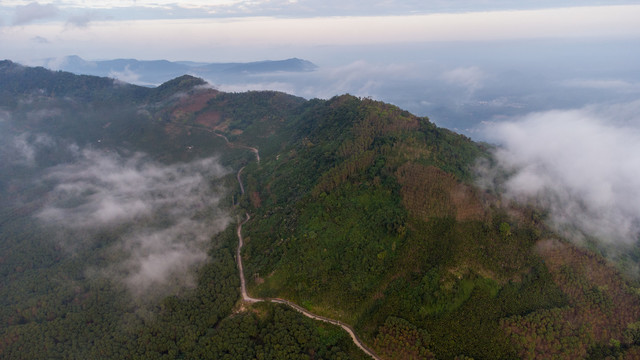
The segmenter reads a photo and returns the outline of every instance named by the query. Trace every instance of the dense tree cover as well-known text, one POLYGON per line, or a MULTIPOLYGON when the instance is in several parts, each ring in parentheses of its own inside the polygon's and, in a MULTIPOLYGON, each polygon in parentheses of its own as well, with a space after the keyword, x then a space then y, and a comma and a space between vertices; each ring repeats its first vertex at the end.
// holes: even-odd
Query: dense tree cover
MULTIPOLYGON (((57 230, 42 226, 33 218, 50 190, 48 183, 36 180, 43 177, 43 169, 73 161, 77 155, 69 149, 69 145, 130 154, 139 151, 147 153, 149 157, 169 164, 219 154, 222 164, 237 169, 255 157, 243 148, 234 148, 201 124, 195 123, 186 99, 215 96, 216 90, 193 89, 201 80, 190 77, 179 78, 156 89, 139 88, 100 78, 75 76, 65 73, 23 67, 5 61, 1 65, 0 87, 2 94, 2 136, 10 146, 15 137, 26 144, 42 141, 47 150, 34 153, 30 163, 20 163, 6 146, 0 150, 4 161, 0 162, 0 358, 16 359, 47 358, 83 359, 112 358, 122 359, 175 358, 232 358, 235 351, 240 359, 249 354, 266 359, 357 359, 365 356, 341 329, 309 320, 294 311, 268 304, 255 307, 255 313, 236 305, 239 298, 239 280, 234 257, 237 240, 233 224, 212 239, 207 262, 197 270, 195 288, 186 287, 177 295, 161 298, 136 298, 120 282, 91 270, 108 263, 114 253, 106 251, 121 235, 122 229, 116 227, 89 234, 93 238, 88 244, 69 248, 79 234, 67 231, 63 243, 57 230)), ((216 182, 230 189, 237 186, 234 172, 216 182)), ((295 105, 300 99, 276 93, 272 95, 295 105)), ((269 121, 262 121, 254 131, 259 133, 269 121)), ((232 206, 232 191, 223 203, 232 206)), ((278 100, 274 100, 273 108, 279 108, 278 100)), ((238 136, 224 130, 228 137, 238 136)), ((267 115, 270 109, 261 109, 267 115)))
POLYGON ((206 86, 207 83, 203 80, 199 78, 188 75, 184 75, 166 82, 155 88, 148 90, 149 94, 149 99, 152 100, 161 101, 169 97, 181 96, 192 91, 194 87, 201 86, 206 86))
POLYGON ((78 101, 86 102, 91 101, 101 102, 105 100, 113 100, 125 104, 130 104, 154 92, 152 89, 121 83, 114 83, 113 79, 82 75, 75 75, 71 73, 60 71, 54 72, 41 67, 26 67, 7 60, 0 61, 0 106, 6 106, 15 105, 18 101, 17 95, 21 95, 21 101, 36 96, 44 96, 52 98, 72 97, 78 101), (114 86, 119 86, 118 91, 113 91, 114 86))
POLYGON ((283 305, 272 305, 264 303, 255 306, 255 311, 230 317, 222 321, 219 326, 212 330, 202 339, 198 345, 199 350, 193 354, 195 358, 234 359, 341 359, 367 359, 366 355, 356 348, 348 334, 341 329, 331 325, 316 325, 313 320, 303 318, 295 311, 283 305))
POLYGON ((381 350, 380 354, 386 358, 393 359, 433 359, 434 355, 427 348, 430 342, 430 336, 426 331, 419 329, 414 325, 404 319, 392 317, 388 317, 384 324, 380 329, 374 343, 375 347, 381 350))
MULTIPOLYGON (((424 118, 417 118, 392 106, 350 96, 342 96, 327 101, 311 100, 294 120, 300 132, 274 156, 264 156, 259 166, 249 166, 245 176, 249 195, 242 202, 256 216, 247 226, 248 234, 244 257, 252 291, 259 296, 284 297, 325 315, 339 318, 354 325, 367 341, 388 357, 411 357, 418 353, 431 354, 438 358, 511 358, 527 356, 530 342, 522 342, 506 324, 537 314, 577 311, 573 300, 577 293, 563 285, 557 269, 549 266, 548 254, 538 251, 540 240, 553 235, 541 224, 541 213, 533 209, 503 206, 495 195, 481 193, 469 183, 473 176, 471 166, 479 156, 486 156, 483 148, 464 137, 436 127, 424 118), (393 343, 404 337, 404 354, 393 343), (416 332, 430 335, 417 337, 416 332)), ((583 356, 591 349, 610 349, 611 333, 592 341, 595 332, 583 329, 583 335, 567 335, 560 354, 574 357, 573 344, 580 344, 583 356)), ((611 304, 602 288, 590 285, 587 294, 599 304, 611 304)), ((634 310, 626 310, 630 314, 615 323, 621 328, 638 320, 634 310)), ((572 326, 569 318, 561 317, 558 327, 572 326)), ((550 347, 543 347, 534 357, 553 353, 550 347)), ((562 338, 564 333, 551 331, 546 338, 562 338)), ((627 285, 617 281, 615 291, 627 291, 627 285)))
POLYGON ((3 258, 11 259, 0 264, 3 274, 0 295, 1 302, 0 357, 15 359, 52 358, 69 359, 109 358, 118 359, 163 359, 186 358, 211 359, 350 359, 365 358, 364 354, 356 348, 347 334, 339 328, 314 322, 289 309, 269 304, 258 306, 255 312, 231 313, 238 299, 238 279, 233 254, 237 240, 232 226, 214 240, 218 244, 210 252, 210 262, 199 270, 197 287, 184 293, 159 300, 141 302, 132 298, 127 291, 106 278, 88 278, 85 274, 86 265, 95 261, 101 254, 95 248, 71 258, 48 244, 41 234, 7 234, 5 226, 0 237, 4 249, 10 248, 3 258), (7 243, 14 238, 31 243, 18 246, 7 243), (26 262, 29 258, 23 253, 28 251, 34 262, 26 262))
MULTIPOLYGON (((318 313, 347 322, 384 358, 500 359, 515 358, 635 357, 640 351, 640 308, 637 291, 597 254, 550 238, 558 237, 543 226, 544 212, 506 203, 497 193, 485 193, 474 187, 471 167, 478 157, 489 157, 485 147, 391 105, 346 95, 327 100, 306 100, 276 92, 223 93, 202 87, 202 80, 184 75, 155 89, 135 87, 104 79, 23 67, 6 61, 0 63, 1 132, 35 142, 40 133, 84 146, 124 153, 142 151, 167 164, 218 154, 230 175, 216 181, 230 190, 223 202, 239 217, 246 209, 253 217, 245 227, 245 272, 252 296, 284 297, 318 313), (234 171, 243 166, 244 197, 237 188, 234 171), (261 163, 248 148, 259 148, 261 163)), ((121 235, 118 227, 95 233, 92 245, 68 251, 32 219, 48 191, 46 181, 36 186, 29 179, 40 176, 39 169, 74 160, 62 146, 53 146, 33 159, 35 165, 0 164, 0 358, 101 358, 332 359, 365 358, 342 329, 310 320, 280 304, 239 304, 239 281, 234 257, 237 240, 233 224, 210 240, 207 263, 198 269, 195 287, 172 296, 143 301, 133 298, 121 284, 86 270, 111 260, 104 250, 121 235)))
POLYGON ((233 230, 214 240, 217 245, 210 251, 211 261, 199 270, 197 287, 178 297, 171 297, 158 302, 140 301, 134 298, 120 285, 105 277, 87 275, 87 267, 98 263, 105 254, 98 246, 69 254, 66 250, 56 249, 55 244, 47 239, 45 229, 37 229, 29 233, 11 232, 25 227, 18 224, 4 224, 0 236, 7 260, 1 263, 2 274, 0 323, 4 324, 0 330, 1 345, 0 352, 3 358, 148 358, 152 354, 187 353, 194 350, 195 342, 204 332, 229 315, 238 297, 238 281, 233 256, 235 241, 233 230))
POLYGON ((538 244, 555 281, 568 296, 571 306, 549 310, 531 312, 525 316, 516 316, 505 319, 503 325, 514 341, 521 345, 520 352, 522 356, 531 356, 536 357, 554 355, 566 358, 576 358, 580 357, 601 358, 608 356, 621 355, 637 342, 636 332, 638 315, 640 317, 640 301, 622 281, 620 275, 600 258, 592 253, 577 249, 555 241, 546 241, 538 244))

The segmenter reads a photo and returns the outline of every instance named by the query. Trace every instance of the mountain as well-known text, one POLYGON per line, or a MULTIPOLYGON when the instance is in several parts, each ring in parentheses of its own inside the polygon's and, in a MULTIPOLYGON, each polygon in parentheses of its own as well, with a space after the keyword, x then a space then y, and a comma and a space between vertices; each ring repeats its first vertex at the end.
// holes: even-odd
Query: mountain
POLYGON ((229 79, 252 75, 280 72, 308 72, 313 71, 318 67, 309 61, 295 58, 271 61, 272 60, 243 63, 213 63, 191 62, 173 62, 165 60, 153 60, 149 61, 132 59, 124 59, 89 61, 74 55, 65 57, 60 59, 56 58, 45 59, 42 65, 46 68, 66 71, 78 74, 117 78, 122 80, 144 85, 159 84, 184 74, 190 74, 195 76, 217 81, 224 81, 229 79))
POLYGON ((0 325, 0 355, 9 358, 330 358, 335 359, 368 358, 341 328, 302 316, 287 300, 314 314, 350 325, 361 340, 382 359, 604 358, 608 356, 633 358, 640 350, 640 301, 635 285, 594 250, 574 246, 545 225, 545 210, 511 203, 498 192, 477 188, 473 169, 479 158, 491 162, 491 149, 390 104, 348 95, 308 100, 277 92, 224 93, 206 87, 201 79, 186 74, 154 88, 129 85, 115 80, 25 67, 6 61, 0 63, 0 157, 0 325), (249 295, 259 302, 243 301, 235 257, 239 232, 245 237, 241 255, 249 295))

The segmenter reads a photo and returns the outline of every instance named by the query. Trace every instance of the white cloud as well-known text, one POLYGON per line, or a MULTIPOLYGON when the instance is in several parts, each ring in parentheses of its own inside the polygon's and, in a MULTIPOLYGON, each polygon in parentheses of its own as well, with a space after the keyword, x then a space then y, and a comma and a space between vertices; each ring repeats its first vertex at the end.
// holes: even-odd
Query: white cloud
POLYGON ((501 148, 496 152, 496 158, 501 166, 514 172, 505 185, 508 196, 521 201, 534 201, 549 209, 552 222, 556 229, 576 239, 590 236, 598 238, 606 243, 630 244, 639 240, 640 230, 640 117, 637 112, 630 118, 623 118, 629 115, 629 108, 638 108, 639 102, 614 106, 593 106, 576 110, 559 110, 530 114, 516 121, 493 124, 488 129, 488 137, 501 144, 501 148), (571 229, 580 231, 578 237, 571 229))
POLYGON ((13 25, 22 25, 27 24, 31 22, 43 19, 52 18, 58 14, 59 10, 56 6, 52 4, 48 4, 42 5, 37 2, 32 2, 28 4, 16 7, 15 14, 13 20, 13 25))
POLYGON ((20 135, 13 137, 9 143, 7 148, 3 150, 8 153, 7 158, 11 160, 12 163, 31 167, 35 165, 38 152, 51 148, 55 145, 54 139, 44 134, 21 133, 20 135))
MULTIPOLYGON (((88 1, 75 2, 74 6, 88 8, 110 8, 138 6, 139 7, 165 7, 177 5, 181 7, 190 8, 201 8, 221 6, 229 6, 248 2, 244 0, 192 0, 177 2, 174 0, 138 0, 134 1, 126 0, 113 0, 108 2, 93 0, 86 0, 88 1)), ((260 1, 254 0, 248 3, 259 4, 266 1, 260 1)))
POLYGON ((41 36, 36 36, 31 39, 31 40, 36 43, 43 44, 47 44, 50 42, 47 39, 41 36))
POLYGON ((623 91, 640 91, 640 85, 621 79, 572 79, 561 82, 563 85, 569 87, 581 88, 596 89, 606 90, 623 91))
POLYGON ((85 13, 70 16, 67 21, 67 25, 76 27, 81 28, 87 28, 91 22, 99 18, 94 13, 90 12, 83 12, 85 13))
POLYGON ((2 122, 9 121, 11 118, 11 113, 1 108, 0 109, 0 122, 2 122))
POLYGON ((479 89, 483 86, 483 83, 487 76, 482 70, 475 66, 469 67, 461 67, 450 70, 443 73, 442 77, 445 82, 455 85, 464 87, 469 93, 472 93, 479 89))
POLYGON ((217 217, 207 221, 182 218, 169 227, 158 229, 144 229, 133 233, 127 236, 113 247, 112 251, 119 256, 124 256, 122 261, 102 270, 106 274, 123 282, 135 296, 158 295, 165 295, 179 288, 191 287, 195 286, 195 280, 191 275, 194 269, 205 262, 207 258, 206 252, 211 235, 227 226, 229 220, 225 217, 217 217))
POLYGON ((94 150, 86 149, 76 153, 76 161, 48 169, 43 181, 54 185, 47 197, 48 201, 36 216, 44 224, 60 231, 60 243, 72 250, 80 246, 92 246, 96 234, 107 231, 117 238, 109 247, 112 261, 108 266, 92 271, 110 277, 128 287, 134 295, 165 295, 194 284, 192 274, 194 268, 206 261, 211 236, 220 231, 228 224, 230 218, 219 209, 218 204, 222 190, 211 187, 210 180, 228 173, 214 157, 175 165, 165 165, 154 162, 141 153, 125 157, 94 150))
MULTIPOLYGON (((180 8, 197 10, 214 13, 266 13, 276 10, 282 12, 282 16, 290 17, 301 16, 321 16, 332 15, 344 16, 358 14, 405 14, 447 12, 458 13, 462 12, 525 9, 558 8, 576 5, 574 0, 528 0, 516 2, 505 0, 478 1, 466 0, 444 1, 394 0, 368 1, 311 0, 300 1, 296 0, 191 0, 178 2, 174 0, 116 0, 107 2, 95 0, 67 0, 56 3, 62 8, 74 9, 80 8, 105 10, 114 9, 125 9, 132 11, 143 9, 163 9, 170 12, 180 8)), ((2 5, 9 7, 22 6, 30 1, 5 0, 2 5)), ((608 5, 614 5, 635 4, 635 0, 616 0, 607 2, 608 5)), ((580 1, 581 6, 602 5, 602 1, 592 0, 580 1)))
POLYGON ((199 53, 198 61, 208 54, 204 49, 217 49, 216 54, 221 50, 246 52, 250 46, 255 54, 276 47, 358 45, 379 45, 421 42, 464 41, 485 41, 518 39, 638 37, 640 33, 637 21, 640 16, 640 5, 581 7, 535 10, 378 16, 346 16, 301 18, 268 16, 206 18, 189 16, 174 18, 126 20, 92 21, 89 28, 65 27, 65 23, 33 24, 1 33, 0 38, 6 56, 20 59, 33 52, 24 42, 43 33, 56 40, 56 48, 60 52, 49 56, 59 56, 74 53, 91 57, 113 58, 115 53, 143 59, 154 58, 194 58, 188 54, 199 53))
POLYGON ((21 135, 14 138, 11 146, 15 151, 13 159, 14 163, 19 164, 29 165, 30 166, 34 164, 35 160, 36 151, 35 147, 32 143, 27 140, 28 134, 25 133, 21 135))
POLYGON ((126 83, 131 83, 140 84, 139 80, 140 76, 140 75, 131 70, 129 65, 126 65, 124 70, 120 72, 112 70, 109 74, 108 77, 109 77, 122 81, 126 83))

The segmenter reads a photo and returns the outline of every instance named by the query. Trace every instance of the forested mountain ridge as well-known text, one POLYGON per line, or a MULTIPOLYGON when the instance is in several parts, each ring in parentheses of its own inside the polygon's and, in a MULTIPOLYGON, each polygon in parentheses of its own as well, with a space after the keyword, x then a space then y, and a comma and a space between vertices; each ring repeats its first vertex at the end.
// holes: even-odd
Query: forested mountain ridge
MULTIPOLYGON (((341 359, 366 358, 340 328, 308 320, 287 307, 259 303, 247 312, 238 307, 240 284, 233 256, 238 240, 235 236, 232 205, 239 192, 233 171, 256 157, 244 148, 235 148, 213 133, 211 122, 218 118, 216 111, 202 112, 208 101, 241 102, 244 96, 259 98, 254 94, 223 94, 203 86, 202 80, 185 75, 154 89, 133 86, 106 78, 86 77, 28 67, 4 61, 0 73, 0 143, 0 275, 0 357, 20 359, 46 358, 83 359, 216 358, 252 358, 279 359, 306 356, 341 359)), ((222 106, 223 114, 237 114, 237 121, 222 122, 219 132, 234 140, 249 115, 276 114, 303 101, 277 92, 260 95, 266 108, 255 110, 222 106)))
MULTIPOLYGON (((153 90, 104 79, 23 67, 7 61, 0 63, 0 120, 5 160, 22 154, 26 161, 4 161, 1 170, 2 227, 0 231, 2 291, 0 356, 64 358, 366 358, 340 329, 311 321, 284 307, 269 304, 239 305, 239 281, 233 258, 237 242, 232 221, 247 211, 253 216, 243 229, 246 243, 242 253, 249 289, 252 296, 285 298, 315 312, 348 323, 383 359, 462 358, 599 358, 622 355, 632 358, 638 351, 640 303, 634 289, 598 255, 566 243, 544 226, 544 211, 509 204, 499 195, 475 187, 473 165, 479 157, 491 157, 485 147, 389 104, 345 95, 326 100, 307 100, 276 92, 223 93, 207 87, 202 80, 184 75, 153 90), (37 221, 41 208, 65 195, 45 183, 34 186, 33 177, 50 178, 52 172, 79 157, 56 140, 76 143, 78 147, 126 157, 139 152, 163 165, 183 164, 215 154, 226 171, 206 175, 212 185, 225 189, 218 202, 190 215, 189 220, 200 221, 223 213, 227 226, 206 240, 207 260, 193 267, 194 285, 150 299, 132 297, 119 278, 92 275, 118 259, 112 248, 144 222, 160 227, 173 212, 163 211, 133 223, 92 230, 65 230, 66 236, 94 238, 88 245, 70 250, 50 236, 51 228, 37 221), (238 190, 234 172, 243 166, 244 196, 238 190), (259 148, 260 164, 245 146, 259 148), (34 152, 18 152, 30 145, 34 152)), ((190 175, 188 167, 181 165, 176 173, 190 175)), ((145 163, 135 163, 134 169, 146 169, 145 163)), ((62 209, 77 206, 68 199, 62 209)))

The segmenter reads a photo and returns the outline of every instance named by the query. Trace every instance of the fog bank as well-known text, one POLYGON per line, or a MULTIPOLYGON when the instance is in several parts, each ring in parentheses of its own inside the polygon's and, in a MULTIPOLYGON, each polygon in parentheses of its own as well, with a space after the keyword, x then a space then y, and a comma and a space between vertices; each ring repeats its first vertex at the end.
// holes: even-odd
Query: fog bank
POLYGON ((47 202, 36 215, 37 219, 53 229, 59 229, 58 241, 71 251, 80 247, 105 246, 98 241, 110 241, 107 250, 108 263, 90 271, 94 274, 105 275, 127 286, 134 295, 158 294, 165 295, 195 284, 192 271, 206 260, 211 236, 225 228, 229 221, 229 216, 219 208, 219 202, 223 189, 212 186, 212 180, 228 173, 215 158, 208 158, 180 164, 168 165, 161 164, 140 153, 124 156, 102 151, 84 149, 75 151, 76 160, 70 163, 55 166, 48 169, 42 181, 51 185, 51 190, 47 195, 47 202), (107 240, 98 234, 108 234, 107 240))
POLYGON ((554 228, 575 241, 595 238, 602 243, 628 245, 638 242, 640 231, 640 115, 640 101, 611 105, 595 105, 573 110, 555 110, 530 114, 511 121, 489 124, 486 129, 487 137, 501 145, 494 154, 499 166, 511 174, 504 185, 507 197, 523 202, 533 202, 549 210, 551 223, 554 228))

